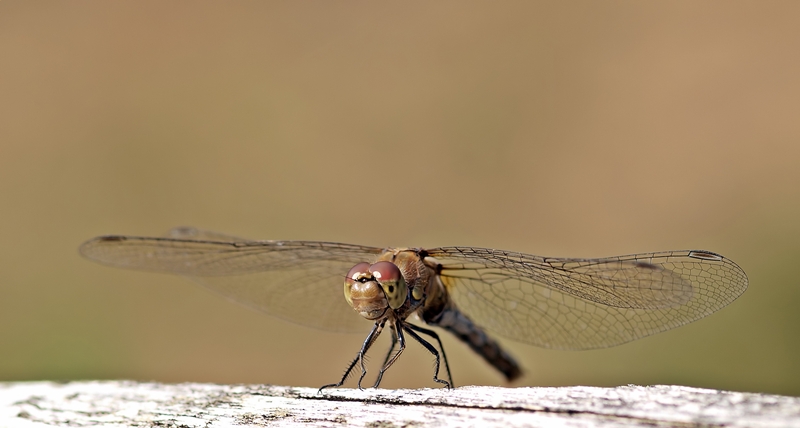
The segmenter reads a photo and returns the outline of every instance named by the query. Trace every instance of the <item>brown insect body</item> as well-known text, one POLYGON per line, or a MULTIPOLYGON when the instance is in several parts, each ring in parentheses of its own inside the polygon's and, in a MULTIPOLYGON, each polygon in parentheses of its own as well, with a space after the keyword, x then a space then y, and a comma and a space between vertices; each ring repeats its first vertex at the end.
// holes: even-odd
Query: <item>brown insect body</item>
MULTIPOLYGON (((447 289, 438 273, 442 267, 435 258, 427 256, 425 251, 420 249, 388 249, 378 257, 377 262, 390 262, 397 266, 402 275, 407 288, 405 299, 402 305, 394 309, 389 307, 388 299, 379 286, 380 281, 364 273, 370 266, 366 263, 361 263, 355 266, 348 275, 345 286, 345 295, 347 300, 360 315, 375 322, 378 327, 375 337, 380 334, 383 324, 388 322, 391 327, 394 339, 406 324, 408 317, 415 314, 427 324, 443 328, 456 336, 498 370, 511 382, 522 374, 520 367, 513 358, 500 347, 498 343, 461 311, 450 297, 447 289), (355 291, 364 298, 354 301, 352 296, 355 291), (364 283, 353 282, 357 278, 367 279, 364 283)), ((355 364, 351 364, 343 377, 342 382, 325 386, 340 386, 348 376, 355 364)), ((387 361, 382 368, 380 377, 396 359, 387 357, 387 361)), ((445 354, 440 344, 448 372, 449 381, 448 386, 453 384, 445 354)), ((352 363, 362 360, 366 349, 362 349, 352 363)), ((393 351, 394 341, 389 353, 393 351)))

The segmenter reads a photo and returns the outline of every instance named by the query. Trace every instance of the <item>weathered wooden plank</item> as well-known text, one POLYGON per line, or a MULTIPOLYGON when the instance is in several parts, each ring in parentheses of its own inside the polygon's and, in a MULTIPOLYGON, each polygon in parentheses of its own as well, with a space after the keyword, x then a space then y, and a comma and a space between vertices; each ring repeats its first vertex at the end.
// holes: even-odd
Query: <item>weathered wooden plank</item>
POLYGON ((464 387, 449 391, 444 389, 397 390, 367 390, 335 389, 318 393, 316 389, 255 385, 165 384, 124 381, 59 383, 45 382, 0 383, 0 427, 89 426, 164 426, 187 427, 260 426, 355 426, 359 427, 552 426, 582 427, 589 426, 686 426, 800 427, 800 398, 761 394, 730 392, 675 386, 625 386, 614 388, 580 387, 528 388, 464 387))

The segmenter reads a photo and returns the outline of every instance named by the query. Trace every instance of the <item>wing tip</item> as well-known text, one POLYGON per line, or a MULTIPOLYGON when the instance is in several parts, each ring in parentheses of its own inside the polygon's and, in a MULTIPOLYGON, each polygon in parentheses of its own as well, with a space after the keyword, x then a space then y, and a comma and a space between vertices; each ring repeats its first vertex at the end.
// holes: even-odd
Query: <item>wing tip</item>
POLYGON ((93 253, 96 246, 106 243, 121 242, 127 240, 127 237, 120 235, 103 235, 88 240, 84 242, 78 247, 78 251, 82 256, 92 260, 97 260, 93 253))

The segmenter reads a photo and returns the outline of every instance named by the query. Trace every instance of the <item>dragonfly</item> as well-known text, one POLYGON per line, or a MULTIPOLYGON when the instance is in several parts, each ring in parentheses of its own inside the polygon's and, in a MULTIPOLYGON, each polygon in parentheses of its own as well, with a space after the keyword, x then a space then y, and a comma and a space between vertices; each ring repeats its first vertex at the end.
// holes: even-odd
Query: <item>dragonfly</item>
POLYGON ((372 327, 354 359, 349 363, 340 381, 319 388, 341 387, 357 367, 360 371, 359 390, 366 373, 365 356, 385 328, 391 331, 391 344, 372 387, 378 388, 384 375, 405 349, 408 336, 422 346, 435 357, 433 380, 449 388, 453 387, 452 375, 441 340, 435 331, 409 321, 413 320, 451 332, 511 382, 523 375, 520 366, 487 331, 520 342, 550 349, 583 350, 615 346, 696 321, 727 306, 745 292, 749 281, 744 271, 730 259, 706 250, 665 251, 603 258, 559 258, 477 247, 385 248, 330 242, 250 240, 189 227, 178 227, 162 237, 110 235, 96 237, 80 245, 80 253, 87 258, 109 266, 181 275, 235 302, 294 323, 333 332, 365 332, 370 320, 372 327), (442 360, 447 379, 439 378, 442 360))

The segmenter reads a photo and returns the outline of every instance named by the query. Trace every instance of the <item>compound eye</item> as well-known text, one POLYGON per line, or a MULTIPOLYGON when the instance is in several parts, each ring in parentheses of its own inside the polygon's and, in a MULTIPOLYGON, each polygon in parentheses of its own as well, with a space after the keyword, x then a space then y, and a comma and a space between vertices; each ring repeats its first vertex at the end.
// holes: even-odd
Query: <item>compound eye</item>
POLYGON ((376 278, 379 282, 395 283, 403 279, 400 270, 394 263, 387 261, 381 261, 369 266, 369 271, 375 279, 376 278))
POLYGON ((407 298, 407 286, 400 270, 395 264, 387 261, 381 261, 370 266, 369 270, 381 286, 387 298, 389 305, 392 309, 397 309, 403 305, 407 298))
POLYGON ((367 262, 363 262, 356 265, 348 271, 345 281, 346 282, 352 283, 358 280, 370 272, 370 266, 367 262))
POLYGON ((367 263, 363 262, 356 265, 348 271, 344 284, 344 291, 345 297, 347 302, 352 306, 351 289, 353 284, 360 279, 366 277, 364 276, 369 276, 369 271, 370 265, 367 263))

